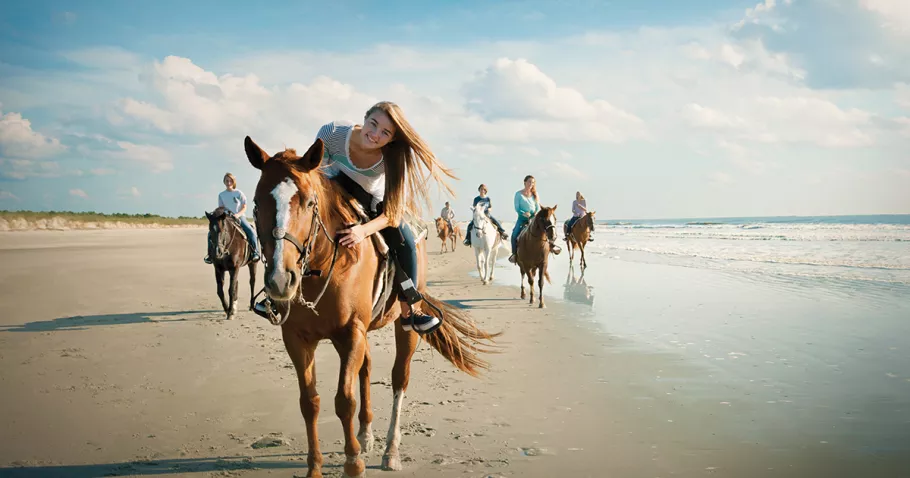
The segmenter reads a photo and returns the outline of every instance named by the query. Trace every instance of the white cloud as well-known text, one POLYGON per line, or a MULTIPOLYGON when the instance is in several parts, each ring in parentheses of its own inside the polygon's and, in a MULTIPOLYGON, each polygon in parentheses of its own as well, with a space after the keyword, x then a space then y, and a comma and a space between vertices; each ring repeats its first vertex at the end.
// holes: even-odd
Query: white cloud
POLYGON ((598 99, 590 101, 574 88, 560 86, 535 65, 525 59, 500 58, 462 87, 468 112, 478 115, 486 126, 494 126, 507 136, 524 137, 540 133, 550 137, 560 137, 566 140, 594 140, 620 142, 643 135, 643 121, 636 116, 616 107, 604 100, 598 99), (568 121, 578 125, 576 134, 562 134, 568 121), (558 130, 558 134, 546 135, 551 127, 558 130))
POLYGON ((69 189, 69 194, 74 197, 87 198, 88 198, 88 194, 84 191, 81 189, 69 189))
POLYGON ((19 198, 11 192, 9 191, 4 190, 0 190, 0 201, 13 201, 18 202, 19 198))
POLYGON ((83 175, 82 171, 77 169, 64 169, 57 161, 53 161, 26 159, 14 159, 0 158, 0 176, 17 180, 25 180, 31 178, 52 178, 66 176, 79 176, 83 175))
POLYGON ((681 115, 690 125, 720 132, 724 131, 742 140, 766 143, 809 143, 824 147, 837 148, 867 146, 873 144, 877 127, 873 124, 871 113, 857 109, 843 109, 828 100, 811 97, 777 97, 770 96, 745 99, 726 106, 726 112, 696 104, 687 105, 681 115))
POLYGON ((900 106, 910 109, 910 84, 904 83, 899 83, 895 85, 895 102, 900 106))
POLYGON ((731 116, 717 110, 697 104, 692 103, 685 106, 682 111, 681 117, 692 126, 711 129, 746 128, 747 124, 743 118, 735 116, 731 116))
POLYGON ((366 108, 377 100, 357 91, 351 86, 324 76, 316 77, 310 84, 293 83, 285 87, 264 87, 256 75, 250 74, 245 76, 217 75, 198 66, 186 58, 169 56, 160 62, 155 62, 152 72, 151 88, 162 98, 160 103, 142 101, 129 97, 120 101, 120 112, 124 115, 166 133, 217 137, 234 134, 253 134, 261 139, 264 133, 272 141, 302 136, 312 138, 318 126, 335 117, 361 117, 366 108))
POLYGON ((536 157, 541 155, 541 153, 537 148, 524 146, 518 149, 523 153, 528 155, 536 157))
POLYGON ((712 182, 718 184, 729 184, 733 182, 733 178, 728 174, 723 172, 715 171, 708 174, 708 179, 712 182))
POLYGON ((504 152, 504 148, 498 145, 486 143, 479 144, 471 143, 467 143, 461 146, 465 153, 472 155, 480 155, 484 156, 499 155, 504 152))
POLYGON ((894 119, 895 123, 899 126, 900 132, 903 136, 910 137, 910 117, 900 117, 894 119))
POLYGON ((0 115, 0 150, 5 157, 24 158, 42 158, 52 156, 62 152, 66 149, 57 138, 51 138, 33 130, 30 121, 22 117, 21 113, 12 112, 0 115))
POLYGON ((557 161, 552 164, 556 173, 564 177, 574 180, 584 180, 588 179, 588 175, 567 163, 563 161, 557 161))
POLYGON ((160 147, 149 145, 136 144, 124 141, 117 141, 116 144, 120 149, 106 152, 106 156, 112 159, 128 162, 137 162, 153 172, 157 173, 173 170, 173 161, 170 152, 160 147))
MULTIPOLYGON (((771 15, 778 5, 776 0, 764 0, 753 7, 747 8, 743 18, 732 27, 733 31, 741 29, 746 23, 754 24, 765 23, 774 29, 782 29, 780 20, 771 15)), ((790 5, 793 0, 784 0, 784 5, 790 5)))
POLYGON ((130 193, 133 197, 137 197, 141 196, 141 194, 138 188, 134 186, 130 188, 130 193))
POLYGON ((860 0, 859 2, 862 7, 881 16, 882 26, 891 30, 899 34, 910 35, 910 3, 906 0, 860 0))
POLYGON ((90 174, 98 176, 109 175, 113 174, 116 172, 112 169, 108 168, 94 168, 90 170, 90 174))

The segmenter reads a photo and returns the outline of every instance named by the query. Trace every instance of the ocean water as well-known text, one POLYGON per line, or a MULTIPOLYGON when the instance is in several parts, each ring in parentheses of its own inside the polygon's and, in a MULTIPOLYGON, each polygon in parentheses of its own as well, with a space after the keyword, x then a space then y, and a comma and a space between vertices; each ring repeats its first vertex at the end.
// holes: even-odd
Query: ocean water
MULTIPOLYGON (((666 394, 690 410, 709 409, 713 417, 723 417, 722 425, 731 440, 790 450, 812 447, 833 447, 858 459, 910 456, 910 249, 910 215, 803 218, 744 218, 643 221, 609 221, 596 227, 595 241, 587 245, 588 270, 569 267, 568 251, 551 257, 549 272, 553 282, 544 287, 546 297, 577 303, 572 316, 560 319, 595 321, 606 334, 623 339, 633 348, 669 354, 698 371, 688 376, 641 377, 652 384, 655 396, 666 394)), ((518 268, 503 259, 498 262, 496 283, 519 286, 518 268)))
POLYGON ((597 226, 598 241, 589 246, 588 252, 593 255, 616 255, 622 252, 644 252, 650 255, 646 260, 693 267, 732 270, 764 275, 804 277, 825 280, 867 281, 880 284, 910 285, 910 215, 884 216, 787 217, 665 220, 628 222, 612 221, 597 226))

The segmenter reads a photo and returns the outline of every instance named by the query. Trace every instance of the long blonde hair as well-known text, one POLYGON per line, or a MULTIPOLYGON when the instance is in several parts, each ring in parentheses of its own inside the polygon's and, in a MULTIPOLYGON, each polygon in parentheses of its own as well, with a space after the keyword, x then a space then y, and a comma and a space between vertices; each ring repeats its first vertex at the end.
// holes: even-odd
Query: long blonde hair
POLYGON ((398 225, 404 213, 408 212, 420 216, 421 209, 418 203, 418 198, 430 207, 428 179, 420 174, 419 167, 421 163, 429 172, 431 177, 451 196, 456 196, 455 192, 444 180, 443 175, 453 179, 458 179, 434 154, 430 148, 407 120, 401 108, 393 102, 383 101, 371 107, 364 116, 365 121, 374 112, 381 111, 385 113, 395 126, 396 130, 393 139, 382 148, 386 171, 384 211, 392 225, 398 225))

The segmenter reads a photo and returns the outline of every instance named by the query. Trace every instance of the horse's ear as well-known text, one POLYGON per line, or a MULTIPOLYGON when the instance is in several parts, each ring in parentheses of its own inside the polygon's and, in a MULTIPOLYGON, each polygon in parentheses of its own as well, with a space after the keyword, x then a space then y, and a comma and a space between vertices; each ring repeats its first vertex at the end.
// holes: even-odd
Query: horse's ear
POLYGON ((306 172, 316 169, 322 161, 324 152, 324 144, 321 138, 317 138, 303 156, 297 160, 297 164, 298 168, 306 172))
POLYGON ((558 205, 559 204, 557 204, 553 206, 552 210, 555 211, 557 209, 558 205))
POLYGON ((257 169, 261 169, 266 161, 270 158, 249 136, 246 136, 244 142, 244 146, 247 157, 251 165, 257 169))
POLYGON ((211 220, 213 216, 207 211, 205 211, 205 216, 210 220, 211 220))

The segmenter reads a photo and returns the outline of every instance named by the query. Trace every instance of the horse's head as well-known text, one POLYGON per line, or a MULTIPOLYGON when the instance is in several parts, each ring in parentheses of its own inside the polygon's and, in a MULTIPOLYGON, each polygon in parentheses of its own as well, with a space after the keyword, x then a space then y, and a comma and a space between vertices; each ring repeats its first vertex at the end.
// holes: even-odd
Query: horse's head
POLYGON ((293 149, 287 149, 272 156, 266 153, 247 136, 244 142, 245 151, 250 164, 261 172, 254 196, 254 218, 259 236, 265 266, 264 285, 268 296, 278 307, 286 321, 290 301, 296 295, 301 282, 301 268, 305 250, 318 232, 318 202, 326 200, 325 193, 318 168, 323 158, 324 145, 320 138, 316 140, 303 156, 298 156, 293 149))
POLYGON ((547 239, 551 242, 556 241, 557 237, 556 224, 557 220, 555 214, 558 205, 555 205, 551 208, 542 206, 534 218, 534 224, 542 231, 546 234, 547 239))
POLYGON ((596 211, 591 211, 586 213, 583 219, 585 221, 585 225, 589 230, 594 231, 595 225, 595 217, 596 211))
POLYGON ((228 247, 228 240, 226 232, 226 221, 227 215, 224 207, 219 207, 211 213, 206 211, 205 214, 209 222, 208 245, 208 256, 214 261, 220 259, 229 254, 228 247))
POLYGON ((484 225, 487 220, 485 210, 485 206, 482 204, 476 204, 472 209, 473 218, 472 221, 475 229, 479 231, 482 229, 484 225))
POLYGON ((447 223, 442 217, 438 217, 435 219, 435 223, 437 232, 441 234, 447 225, 447 223))

